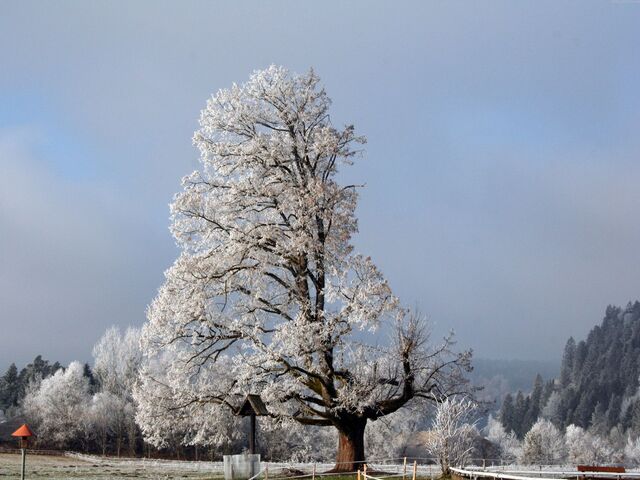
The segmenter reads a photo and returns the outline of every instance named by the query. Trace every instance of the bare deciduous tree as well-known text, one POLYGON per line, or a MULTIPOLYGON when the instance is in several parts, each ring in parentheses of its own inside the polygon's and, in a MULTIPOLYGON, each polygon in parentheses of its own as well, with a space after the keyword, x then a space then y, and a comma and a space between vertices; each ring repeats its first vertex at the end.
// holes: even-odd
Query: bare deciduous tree
POLYGON ((439 401, 432 427, 427 438, 426 445, 427 451, 432 455, 437 458, 443 475, 450 475, 450 467, 464 465, 474 447, 474 441, 478 435, 474 422, 470 423, 472 415, 477 408, 475 402, 463 397, 452 397, 439 401))

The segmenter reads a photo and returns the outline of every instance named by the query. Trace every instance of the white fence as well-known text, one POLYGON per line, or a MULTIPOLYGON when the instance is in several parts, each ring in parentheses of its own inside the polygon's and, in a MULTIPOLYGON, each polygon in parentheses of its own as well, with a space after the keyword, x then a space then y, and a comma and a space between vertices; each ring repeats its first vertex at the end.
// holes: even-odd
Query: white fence
POLYGON ((451 468, 453 472, 461 476, 475 480, 482 479, 509 480, 543 480, 574 479, 579 480, 586 478, 597 478, 621 480, 622 479, 631 479, 635 478, 640 479, 640 471, 626 471, 623 473, 601 472, 581 472, 567 468, 560 468, 552 466, 541 467, 537 470, 527 469, 521 469, 517 467, 511 466, 509 467, 491 467, 483 469, 470 467, 460 468, 451 468))
MULTIPOLYGON (((414 480, 418 477, 435 479, 441 476, 440 468, 432 462, 432 459, 414 459, 405 457, 392 459, 370 459, 365 462, 349 462, 363 465, 356 473, 358 480, 384 480, 395 478, 406 480, 414 480), (420 463, 426 461, 430 463, 420 463)), ((333 476, 343 476, 348 472, 331 472, 338 465, 334 462, 330 463, 286 463, 262 462, 263 467, 261 471, 249 480, 266 480, 297 479, 306 478, 312 480, 322 477, 328 480, 333 476)))

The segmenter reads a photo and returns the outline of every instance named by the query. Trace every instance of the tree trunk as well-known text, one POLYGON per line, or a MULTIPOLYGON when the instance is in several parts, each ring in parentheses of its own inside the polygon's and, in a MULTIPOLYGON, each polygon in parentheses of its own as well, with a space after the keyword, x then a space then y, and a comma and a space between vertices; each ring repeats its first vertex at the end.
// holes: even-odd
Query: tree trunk
POLYGON ((128 426, 128 433, 127 431, 128 436, 129 456, 134 458, 136 455, 136 443, 137 437, 136 424, 132 421, 128 426))
POLYGON ((336 464, 332 471, 337 472, 353 472, 363 468, 365 459, 364 442, 364 434, 367 420, 358 418, 350 421, 338 427, 339 439, 336 464))

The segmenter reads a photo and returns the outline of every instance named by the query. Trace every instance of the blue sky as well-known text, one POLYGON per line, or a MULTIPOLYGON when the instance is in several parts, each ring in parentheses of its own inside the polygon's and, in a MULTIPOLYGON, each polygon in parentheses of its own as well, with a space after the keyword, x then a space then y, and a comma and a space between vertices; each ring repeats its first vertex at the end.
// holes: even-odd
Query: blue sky
POLYGON ((640 1, 437 2, 18 2, 0 4, 0 366, 14 360, 22 364, 38 353, 62 361, 90 359, 90 348, 110 324, 138 325, 177 252, 168 231, 168 206, 182 176, 197 168, 197 153, 190 143, 199 113, 209 95, 275 62, 298 72, 314 67, 334 102, 332 116, 336 124, 353 123, 368 139, 365 158, 342 175, 365 185, 359 206, 360 232, 355 240, 356 249, 373 257, 405 304, 416 305, 432 319, 437 336, 454 328, 461 346, 473 347, 479 357, 557 359, 569 334, 580 338, 600 319, 607 304, 625 304, 640 297, 640 134, 640 54, 640 1))

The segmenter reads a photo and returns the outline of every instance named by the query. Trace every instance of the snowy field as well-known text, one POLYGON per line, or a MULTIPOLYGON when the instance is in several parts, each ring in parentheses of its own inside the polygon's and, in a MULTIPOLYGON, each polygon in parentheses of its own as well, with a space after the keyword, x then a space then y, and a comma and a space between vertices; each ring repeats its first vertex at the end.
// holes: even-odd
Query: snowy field
MULTIPOLYGON (((171 478, 223 480, 223 462, 200 462, 164 460, 135 459, 103 457, 77 454, 65 456, 31 455, 27 457, 26 478, 39 478, 51 480, 76 479, 170 479, 171 478)), ((309 478, 311 472, 314 468, 314 464, 288 463, 290 464, 268 463, 269 479, 304 477, 309 478)), ((20 468, 20 454, 0 453, 0 478, 19 478, 20 468)), ((403 466, 399 464, 380 464, 373 467, 375 472, 386 472, 378 478, 384 480, 399 479, 403 478, 403 466)), ((416 476, 421 480, 431 479, 438 476, 437 466, 420 465, 416 476)), ((330 469, 334 464, 316 464, 317 478, 322 478, 322 472, 330 469)), ((331 475, 323 478, 345 480, 349 478, 355 479, 355 475, 342 475, 338 477, 331 475)), ((410 465, 404 479, 411 480, 411 469, 410 465)))
MULTIPOLYGON (((27 457, 26 477, 30 479, 35 478, 45 478, 50 480, 79 479, 161 479, 183 478, 188 479, 210 479, 219 480, 223 479, 221 464, 206 462, 189 462, 136 459, 124 459, 104 458, 89 456, 54 456, 32 455, 27 457)), ((0 478, 20 478, 20 454, 0 454, 0 478)))

